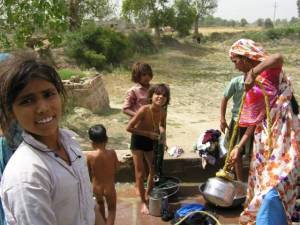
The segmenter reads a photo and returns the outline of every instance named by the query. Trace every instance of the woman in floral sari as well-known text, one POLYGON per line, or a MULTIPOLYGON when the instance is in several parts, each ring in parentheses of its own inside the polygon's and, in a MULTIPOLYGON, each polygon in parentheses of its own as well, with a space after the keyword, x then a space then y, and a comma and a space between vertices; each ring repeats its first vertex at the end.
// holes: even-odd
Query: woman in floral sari
POLYGON ((246 95, 239 122, 239 126, 248 128, 246 132, 239 144, 234 147, 230 155, 230 162, 234 163, 241 148, 246 142, 249 136, 254 132, 254 137, 253 152, 250 166, 247 197, 245 208, 240 217, 240 224, 273 225, 280 225, 291 224, 291 217, 294 207, 296 199, 296 194, 297 170, 299 166, 299 148, 298 143, 300 139, 300 123, 297 116, 298 112, 298 105, 293 95, 290 80, 284 76, 282 70, 283 60, 281 54, 268 55, 261 46, 249 39, 241 39, 234 43, 229 52, 232 61, 237 69, 247 74, 245 82, 246 95), (255 81, 260 81, 264 88, 270 104, 271 132, 271 147, 269 144, 266 117, 266 109, 264 95, 261 89, 255 81))

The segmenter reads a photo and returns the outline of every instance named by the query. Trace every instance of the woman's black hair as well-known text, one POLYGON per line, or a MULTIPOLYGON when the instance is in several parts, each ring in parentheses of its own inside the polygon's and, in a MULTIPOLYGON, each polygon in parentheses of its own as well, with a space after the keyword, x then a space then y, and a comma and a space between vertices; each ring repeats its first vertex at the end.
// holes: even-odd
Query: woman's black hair
POLYGON ((157 94, 162 94, 165 98, 166 96, 167 100, 165 104, 166 107, 169 104, 170 100, 170 89, 167 84, 162 83, 161 84, 157 84, 152 86, 148 91, 148 101, 151 105, 152 101, 152 97, 154 93, 157 94))
POLYGON ((89 136, 89 138, 92 142, 100 144, 101 143, 106 143, 108 139, 106 131, 106 129, 102 124, 98 124, 89 128, 88 132, 89 136))

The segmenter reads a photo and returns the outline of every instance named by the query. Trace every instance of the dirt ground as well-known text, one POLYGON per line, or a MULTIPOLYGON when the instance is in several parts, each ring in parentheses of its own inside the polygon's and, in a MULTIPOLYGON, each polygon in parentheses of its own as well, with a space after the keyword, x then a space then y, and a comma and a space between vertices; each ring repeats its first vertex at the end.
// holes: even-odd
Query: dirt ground
MULTIPOLYGON (((229 80, 240 73, 234 69, 233 65, 228 57, 228 50, 232 41, 211 44, 199 45, 192 43, 174 41, 163 48, 157 54, 140 57, 136 57, 136 60, 147 62, 152 66, 154 73, 154 77, 152 83, 166 83, 170 86, 171 92, 171 102, 168 108, 167 129, 167 142, 169 147, 177 145, 181 147, 187 152, 192 151, 194 143, 199 135, 209 129, 219 129, 220 103, 224 89, 229 80)), ((111 109, 106 112, 97 115, 89 113, 81 109, 75 109, 75 113, 67 116, 66 125, 78 132, 82 137, 81 142, 83 149, 89 149, 89 143, 86 135, 86 131, 89 126, 96 123, 102 123, 108 128, 109 142, 109 147, 119 150, 129 149, 129 144, 130 136, 125 129, 129 118, 121 112, 121 109, 126 91, 134 84, 130 80, 130 71, 125 68, 119 68, 110 73, 104 74, 103 79, 110 98, 110 105, 111 109)), ((271 52, 280 52, 285 56, 286 71, 292 75, 296 96, 299 100, 300 94, 299 90, 300 84, 300 50, 298 43, 287 40, 282 40, 279 42, 262 43, 271 52)), ((227 112, 228 122, 230 118, 230 104, 227 112)), ((128 63, 130 66, 134 60, 128 63)))

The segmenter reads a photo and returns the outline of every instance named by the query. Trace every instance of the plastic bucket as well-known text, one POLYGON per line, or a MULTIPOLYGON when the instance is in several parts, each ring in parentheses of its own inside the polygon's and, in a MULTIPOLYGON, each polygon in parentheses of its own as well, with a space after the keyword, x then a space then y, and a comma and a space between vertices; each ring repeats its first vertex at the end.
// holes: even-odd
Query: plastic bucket
POLYGON ((159 217, 161 216, 161 212, 163 207, 166 207, 167 195, 167 193, 161 190, 153 190, 150 195, 149 198, 149 214, 153 216, 159 217))

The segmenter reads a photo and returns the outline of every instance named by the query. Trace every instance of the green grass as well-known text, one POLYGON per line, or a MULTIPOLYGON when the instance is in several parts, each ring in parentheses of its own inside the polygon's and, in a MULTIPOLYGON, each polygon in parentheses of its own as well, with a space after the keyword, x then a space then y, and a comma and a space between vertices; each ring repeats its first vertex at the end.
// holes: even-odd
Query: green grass
POLYGON ((84 77, 88 75, 84 72, 80 70, 65 68, 66 69, 62 69, 58 70, 58 72, 61 78, 64 80, 70 79, 73 76, 80 77, 84 77))

